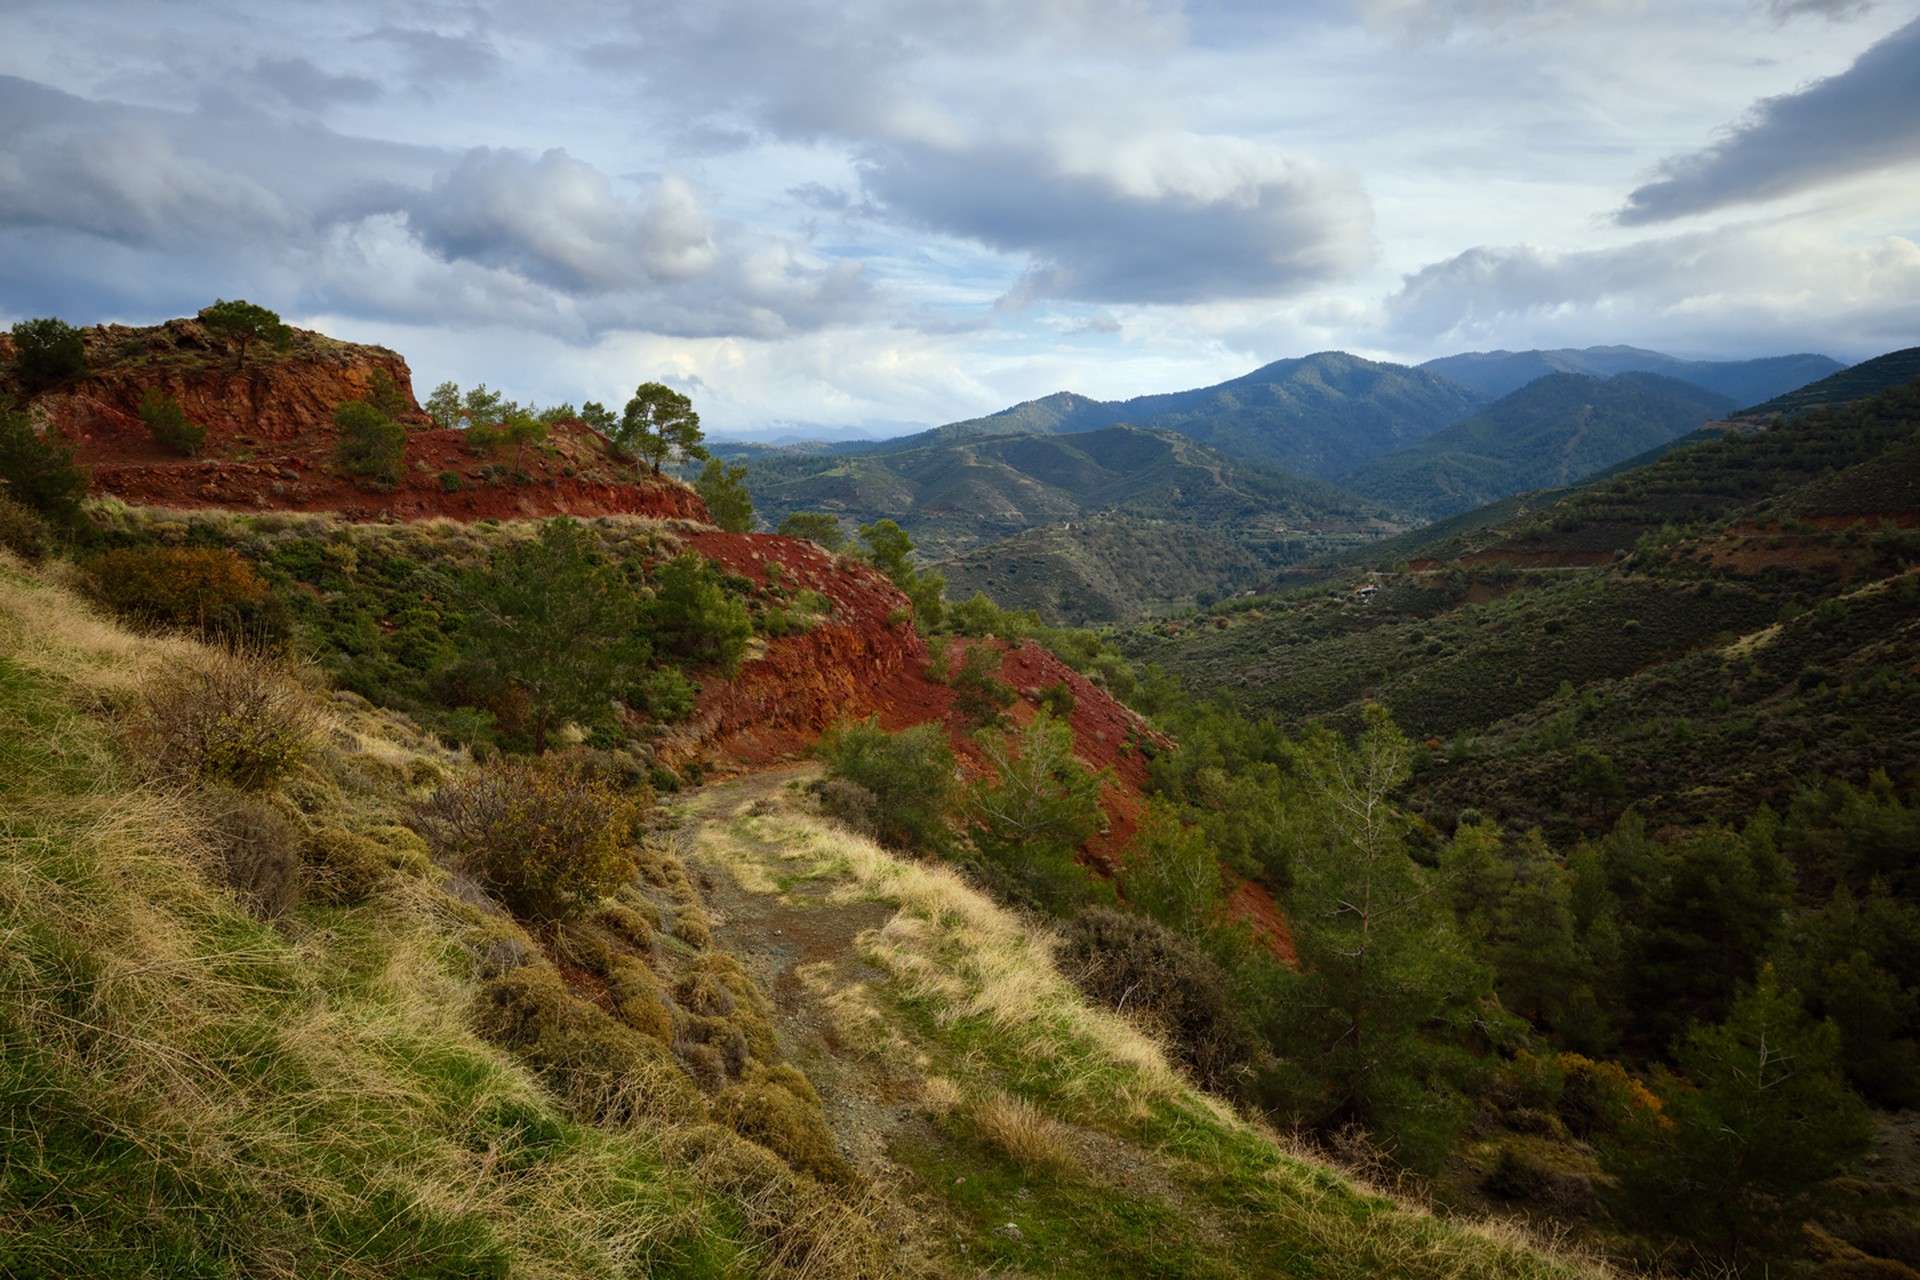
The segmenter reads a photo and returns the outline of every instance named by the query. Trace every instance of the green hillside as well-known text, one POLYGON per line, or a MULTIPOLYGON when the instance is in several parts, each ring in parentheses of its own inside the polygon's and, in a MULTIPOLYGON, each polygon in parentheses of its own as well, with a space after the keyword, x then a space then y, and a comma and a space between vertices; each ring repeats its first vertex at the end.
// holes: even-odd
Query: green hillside
POLYGON ((1422 784, 1444 813, 1470 807, 1565 829, 1581 821, 1577 806, 1555 809, 1576 744, 1606 752, 1618 763, 1627 798, 1662 822, 1733 815, 1763 796, 1785 796, 1813 769, 1863 781, 1874 766, 1920 758, 1920 685, 1908 678, 1920 658, 1920 618, 1910 566, 1920 559, 1920 386, 1909 385, 1752 434, 1727 434, 1589 487, 1490 508, 1372 549, 1374 598, 1361 604, 1345 584, 1241 604, 1195 623, 1169 622, 1134 634, 1129 652, 1163 665, 1197 691, 1230 690, 1238 705, 1294 723, 1318 717, 1352 725, 1367 701, 1386 703, 1409 733, 1444 742, 1422 784))
POLYGON ((1116 426, 1064 435, 1005 435, 943 440, 885 453, 833 455, 780 452, 750 458, 750 483, 761 518, 774 527, 796 510, 835 513, 849 529, 889 517, 909 533, 924 558, 951 568, 958 595, 979 586, 1057 621, 1115 620, 1252 588, 1281 564, 1394 531, 1382 507, 1326 484, 1235 460, 1171 432, 1116 426))
POLYGON ((1882 355, 1742 410, 1739 417, 1765 420, 1777 415, 1791 415, 1819 405, 1847 403, 1891 387, 1905 384, 1920 376, 1920 346, 1882 355))
POLYGON ((1623 373, 1603 381, 1571 372, 1542 377, 1493 405, 1406 448, 1373 460, 1341 478, 1342 485, 1397 509, 1433 519, 1461 513, 1524 490, 1565 486, 1588 474, 1663 444, 1736 407, 1736 401, 1672 378, 1642 373, 1623 373))
POLYGON ((1211 387, 1104 402, 1063 393, 877 447, 879 452, 919 448, 931 441, 966 439, 1017 432, 1076 433, 1121 423, 1176 432, 1231 456, 1330 482, 1368 459, 1410 444, 1484 405, 1487 398, 1432 373, 1330 351, 1273 363, 1238 378, 1211 387))

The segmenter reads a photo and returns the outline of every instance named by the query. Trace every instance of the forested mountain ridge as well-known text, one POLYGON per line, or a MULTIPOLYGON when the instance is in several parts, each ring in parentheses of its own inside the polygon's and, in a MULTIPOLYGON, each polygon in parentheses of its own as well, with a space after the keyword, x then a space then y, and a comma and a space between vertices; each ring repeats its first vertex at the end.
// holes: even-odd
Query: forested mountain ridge
POLYGON ((984 417, 960 422, 874 447, 882 451, 917 448, 930 441, 1019 432, 1074 433, 1122 423, 1176 432, 1235 457, 1329 482, 1368 459, 1420 439, 1486 403, 1487 398, 1436 375, 1338 352, 1326 352, 1275 362, 1212 387, 1102 402, 1065 392, 984 417))
POLYGON ((914 448, 863 454, 778 453, 758 455, 747 463, 757 508, 772 526, 799 511, 833 514, 853 527, 892 518, 964 593, 976 587, 1057 621, 1116 620, 1251 588, 1279 565, 1396 530, 1386 508, 1329 485, 1238 460, 1172 432, 1114 426, 1062 435, 1025 434, 937 440, 914 448))
POLYGON ((1560 487, 1683 435, 1737 407, 1737 401, 1674 378, 1645 373, 1622 373, 1603 380, 1576 373, 1556 373, 1536 379, 1490 406, 1406 448, 1375 459, 1340 478, 1344 486, 1396 509, 1432 519, 1458 514, 1525 490, 1560 487))
POLYGON ((1626 345, 1579 349, 1472 352, 1425 361, 1417 367, 1440 374, 1491 397, 1501 397, 1541 377, 1557 373, 1576 373, 1605 379, 1624 372, 1646 372, 1676 378, 1749 405, 1840 371, 1845 366, 1829 357, 1807 353, 1734 361, 1686 360, 1626 345))

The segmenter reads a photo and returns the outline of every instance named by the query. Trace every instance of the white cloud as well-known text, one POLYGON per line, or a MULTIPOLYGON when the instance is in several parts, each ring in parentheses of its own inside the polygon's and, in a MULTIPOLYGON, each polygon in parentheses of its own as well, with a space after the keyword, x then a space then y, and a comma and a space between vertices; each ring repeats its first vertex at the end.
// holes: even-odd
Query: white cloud
POLYGON ((1920 328, 1920 247, 1905 237, 1885 236, 1851 243, 1806 226, 1755 224, 1644 241, 1602 250, 1558 252, 1527 245, 1477 247, 1411 275, 1385 305, 1387 345, 1433 352, 1492 346, 1533 347, 1624 341, 1682 351, 1728 353, 1793 347, 1858 358, 1909 343, 1920 328))

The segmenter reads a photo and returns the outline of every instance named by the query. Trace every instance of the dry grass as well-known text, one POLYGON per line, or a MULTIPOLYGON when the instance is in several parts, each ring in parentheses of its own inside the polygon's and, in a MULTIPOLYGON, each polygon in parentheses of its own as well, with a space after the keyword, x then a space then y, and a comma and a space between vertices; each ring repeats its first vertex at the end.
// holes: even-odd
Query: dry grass
POLYGON ((1075 1169, 1078 1163, 1068 1131, 1036 1107, 1022 1099, 994 1090, 974 1104, 972 1114, 983 1138, 1031 1174, 1064 1173, 1075 1169))

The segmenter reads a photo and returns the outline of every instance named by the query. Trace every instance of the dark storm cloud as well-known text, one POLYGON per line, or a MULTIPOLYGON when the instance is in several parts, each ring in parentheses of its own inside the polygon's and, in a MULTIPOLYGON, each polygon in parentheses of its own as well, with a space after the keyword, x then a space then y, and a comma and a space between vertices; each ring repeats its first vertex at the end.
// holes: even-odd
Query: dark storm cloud
POLYGON ((1663 161, 1660 179, 1633 191, 1615 219, 1625 225, 1656 223, 1738 204, 1776 199, 1839 180, 1920 162, 1920 19, 1873 45, 1846 71, 1796 92, 1761 101, 1725 139, 1700 153, 1663 161))
POLYGON ((862 173, 869 196, 884 213, 925 229, 968 239, 1031 261, 1008 300, 1015 305, 1043 298, 1109 303, 1185 303, 1287 295, 1351 272, 1366 263, 1371 250, 1371 212, 1358 186, 1342 175, 1288 163, 1264 149, 1242 145, 1209 152, 1204 140, 1184 140, 1135 158, 1107 158, 1097 171, 1078 171, 1075 159, 1011 145, 957 150, 902 144, 876 151, 862 173))

